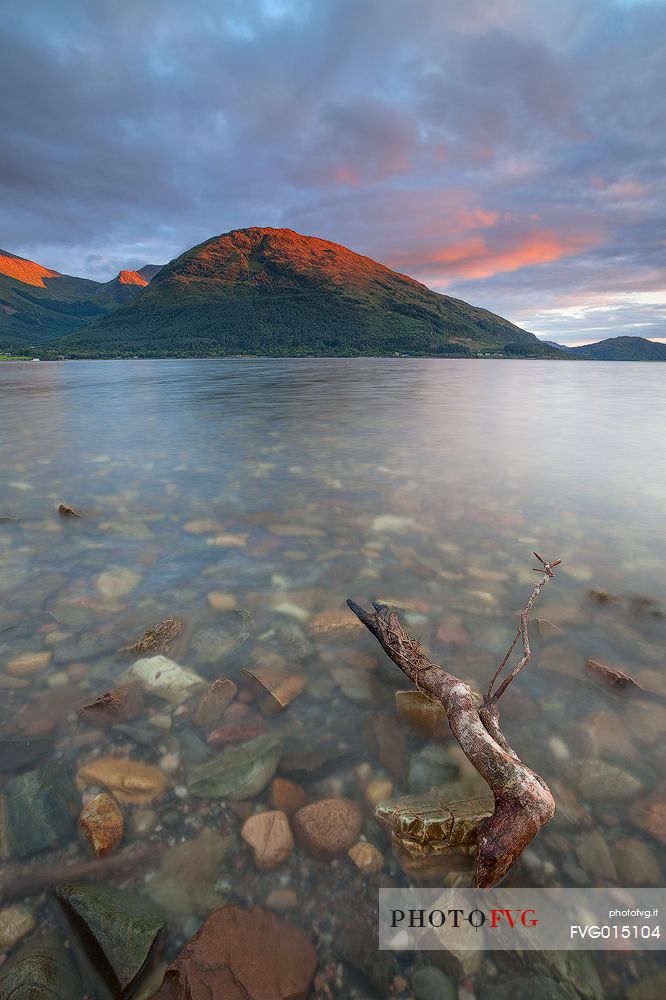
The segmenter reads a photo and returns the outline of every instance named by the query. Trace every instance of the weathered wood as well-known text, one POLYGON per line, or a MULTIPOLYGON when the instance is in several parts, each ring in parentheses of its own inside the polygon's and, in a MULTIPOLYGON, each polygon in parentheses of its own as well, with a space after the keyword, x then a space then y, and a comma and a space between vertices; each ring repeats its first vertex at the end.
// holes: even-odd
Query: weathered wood
POLYGON ((475 880, 478 887, 491 887, 503 878, 535 835, 554 815, 556 802, 543 779, 523 763, 504 737, 499 722, 499 700, 511 682, 529 661, 531 655, 528 633, 528 615, 543 587, 553 576, 552 570, 561 560, 548 563, 537 556, 542 563, 543 573, 521 615, 521 625, 505 658, 493 677, 482 706, 478 709, 469 685, 434 662, 423 652, 418 641, 403 629, 398 614, 384 605, 374 604, 375 612, 370 614, 352 600, 346 601, 349 607, 376 638, 389 657, 419 689, 443 705, 452 731, 462 750, 493 792, 495 807, 491 816, 480 825, 475 880), (495 691, 495 685, 519 638, 523 641, 523 654, 520 661, 495 691))
POLYGON ((158 858, 161 848, 154 844, 147 844, 139 847, 129 847, 111 856, 34 870, 26 870, 25 866, 6 870, 6 874, 0 882, 0 903, 5 903, 30 897, 39 894, 56 882, 64 880, 95 879, 109 876, 115 880, 115 876, 147 861, 153 862, 158 858))

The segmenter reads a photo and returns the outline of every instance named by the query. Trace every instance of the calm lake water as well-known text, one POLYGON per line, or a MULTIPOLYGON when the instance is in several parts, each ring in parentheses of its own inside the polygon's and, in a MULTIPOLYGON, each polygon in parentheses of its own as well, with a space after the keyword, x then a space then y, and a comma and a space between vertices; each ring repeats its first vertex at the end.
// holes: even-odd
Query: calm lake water
MULTIPOLYGON (((72 771, 109 754, 153 765, 166 775, 167 795, 152 802, 124 806, 128 843, 151 841, 155 851, 130 871, 107 876, 158 901, 170 917, 164 959, 170 960, 216 904, 262 905, 276 889, 292 889, 298 902, 284 917, 307 932, 321 959, 316 997, 409 997, 412 971, 437 955, 378 955, 372 906, 378 885, 409 884, 368 804, 368 784, 382 780, 394 796, 421 789, 425 767, 437 783, 479 788, 449 735, 423 763, 428 737, 396 715, 395 692, 408 686, 364 630, 312 628, 345 620, 345 599, 389 601, 437 660, 481 690, 513 637, 517 615, 535 583, 533 551, 564 561, 534 611, 562 629, 556 638, 533 637, 533 661, 504 697, 503 730, 520 755, 552 785, 559 810, 510 875, 512 885, 663 885, 664 837, 640 822, 640 803, 664 790, 666 551, 666 367, 655 364, 416 360, 244 360, 0 364, 0 723, 3 737, 48 735, 55 740, 49 755, 72 771), (249 699, 233 718, 246 735, 275 731, 284 746, 277 772, 303 785, 309 799, 345 795, 365 809, 364 835, 385 854, 381 873, 365 878, 347 858, 314 862, 299 848, 275 871, 259 872, 238 832, 248 812, 270 807, 267 789, 242 806, 190 794, 188 775, 225 748, 192 720, 199 694, 179 706, 149 694, 142 718, 101 729, 76 717, 75 708, 117 685, 132 660, 117 653, 150 626, 174 614, 187 622, 176 660, 208 681, 266 667, 301 678, 306 687, 283 712, 264 720, 249 699), (585 676, 588 657, 622 668, 661 698, 631 698, 610 693, 585 676), (7 664, 40 651, 51 660, 28 674, 7 664), (186 876, 176 846, 197 837, 186 876), (81 509, 81 520, 58 517, 61 501, 81 509), (348 915, 367 912, 351 936, 348 915), (211 849, 210 831, 227 839, 211 849)), ((621 997, 657 970, 655 958, 612 955, 576 959, 583 997, 621 997)), ((13 874, 88 860, 91 851, 75 831, 61 848, 8 864, 13 874)), ((474 996, 516 968, 493 952, 469 969, 446 968, 474 996)), ((564 975, 560 952, 536 966, 545 975, 564 975)), ((26 897, 39 926, 51 919, 41 897, 26 897)))

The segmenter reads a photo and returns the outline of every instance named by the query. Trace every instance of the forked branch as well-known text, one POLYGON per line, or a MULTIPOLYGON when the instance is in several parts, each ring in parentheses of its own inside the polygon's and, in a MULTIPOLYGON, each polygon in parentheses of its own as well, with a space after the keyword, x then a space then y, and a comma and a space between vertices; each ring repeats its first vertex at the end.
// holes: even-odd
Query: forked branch
POLYGON ((389 657, 418 688, 443 704, 453 734, 467 757, 492 790, 495 802, 494 813, 480 826, 475 878, 478 887, 489 887, 501 880, 536 834, 553 817, 555 805, 551 792, 541 777, 525 765, 508 743, 500 728, 498 702, 507 687, 529 661, 531 655, 528 632, 528 616, 543 587, 553 576, 553 569, 560 561, 547 562, 537 555, 542 565, 541 576, 521 614, 520 626, 507 654, 492 679, 482 706, 477 709, 470 686, 434 662, 423 652, 418 641, 402 628, 398 613, 383 605, 373 603, 374 613, 370 613, 351 600, 346 601, 349 607, 376 638, 389 657), (497 689, 493 690, 520 637, 524 650, 521 659, 497 689))

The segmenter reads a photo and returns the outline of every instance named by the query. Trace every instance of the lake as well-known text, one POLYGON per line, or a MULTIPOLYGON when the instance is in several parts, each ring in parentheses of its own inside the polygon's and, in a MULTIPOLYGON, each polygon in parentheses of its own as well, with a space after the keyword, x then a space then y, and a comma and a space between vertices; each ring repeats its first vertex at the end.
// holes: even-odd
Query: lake
MULTIPOLYGON (((663 885, 664 833, 647 827, 641 805, 652 795, 666 808, 664 784, 666 556, 666 367, 657 364, 391 359, 211 360, 0 364, 0 721, 3 738, 51 739, 36 767, 53 760, 75 775, 87 800, 104 786, 93 770, 97 758, 125 758, 159 769, 165 788, 124 802, 127 845, 152 845, 128 871, 110 871, 106 881, 129 886, 161 905, 169 920, 163 959, 169 962, 217 904, 270 905, 309 936, 320 958, 316 997, 413 997, 409 980, 426 956, 376 952, 376 887, 409 884, 372 812, 378 789, 395 797, 429 786, 480 789, 449 733, 424 731, 422 720, 396 713, 395 692, 410 687, 369 634, 346 617, 345 600, 389 602, 434 658, 482 691, 516 631, 517 615, 535 583, 533 550, 562 562, 533 612, 561 630, 532 627, 533 660, 503 698, 503 730, 524 761, 549 781, 559 807, 555 818, 534 841, 509 876, 514 886, 663 885), (363 835, 384 855, 380 872, 365 875, 345 856, 322 862, 297 847, 279 867, 261 871, 239 832, 250 813, 270 807, 269 786, 242 801, 193 793, 192 774, 232 748, 271 734, 280 740, 277 773, 304 788, 308 801, 344 796, 363 810, 363 835), (170 615, 186 622, 172 658, 207 682, 228 677, 242 688, 222 720, 202 725, 194 720, 203 687, 172 701, 150 692, 138 717, 109 726, 76 716, 76 709, 121 683, 134 658, 118 651, 170 615), (295 679, 296 697, 274 715, 258 711, 244 671, 295 679), (610 692, 585 674, 589 657, 622 669, 659 698, 610 692), (81 510, 80 519, 58 516, 62 501, 81 510)), ((584 997, 619 997, 658 969, 653 958, 575 955, 584 997)), ((471 998, 516 970, 519 953, 475 955, 469 968, 429 953, 471 998)), ((44 868, 67 869, 92 855, 74 827, 55 848, 8 861, 11 878, 44 868)), ((538 973, 562 976, 562 952, 534 958, 538 973)), ((25 893, 34 920, 45 927, 52 917, 42 897, 25 893)))

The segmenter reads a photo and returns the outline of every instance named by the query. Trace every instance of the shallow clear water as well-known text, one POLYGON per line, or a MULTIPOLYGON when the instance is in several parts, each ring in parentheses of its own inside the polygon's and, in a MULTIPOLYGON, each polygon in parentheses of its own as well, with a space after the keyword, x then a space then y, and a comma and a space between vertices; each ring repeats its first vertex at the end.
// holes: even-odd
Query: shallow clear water
MULTIPOLYGON (((523 758, 570 800, 511 875, 514 885, 632 884, 628 857, 640 841, 646 884, 663 884, 664 845, 631 819, 631 808, 664 781, 664 700, 622 698, 594 684, 584 673, 589 656, 623 669, 650 690, 666 694, 663 654, 665 623, 666 396, 663 366, 644 364, 364 359, 350 360, 278 360, 85 362, 0 364, 0 516, 19 519, 0 523, 0 669, 24 652, 50 651, 50 665, 2 691, 2 736, 54 734, 55 756, 76 768, 105 753, 167 767, 169 795, 150 808, 158 814, 152 841, 166 848, 209 827, 237 836, 241 821, 229 805, 185 795, 194 735, 199 753, 220 754, 192 724, 192 712, 150 697, 146 716, 122 729, 95 730, 72 714, 76 706, 114 686, 129 663, 116 650, 170 614, 185 618, 188 634, 177 660, 210 680, 271 662, 305 679, 305 691, 265 726, 282 736, 286 752, 279 771, 297 778, 311 798, 343 793, 362 804, 368 780, 391 780, 397 795, 407 790, 406 769, 379 749, 377 717, 395 718, 394 693, 406 684, 364 631, 311 632, 321 612, 343 612, 345 597, 394 603, 435 658, 481 690, 513 636, 517 614, 534 584, 532 549, 564 562, 534 612, 562 628, 561 638, 533 641, 534 660, 505 697, 504 730, 523 758), (638 780, 608 800, 588 801, 575 762, 600 759, 638 780), (57 507, 63 500, 82 510, 82 519, 60 519, 57 507), (362 678, 351 692, 338 669, 342 664, 362 678), (595 831, 608 847, 611 866, 600 863, 595 831), (224 592, 226 611, 213 608, 209 593, 224 592), (120 583, 112 594, 101 575, 109 570, 120 583), (191 521, 217 522, 194 532, 191 521)), ((312 863, 297 849, 284 867, 263 874, 254 869, 246 847, 235 840, 217 870, 219 896, 245 906, 262 903, 275 887, 294 887, 300 904, 288 917, 309 932, 335 988, 319 984, 321 996, 388 995, 388 988, 363 982, 327 903, 332 894, 371 897, 378 879, 366 886, 348 860, 312 863)), ((159 901, 171 911, 167 959, 210 910, 210 899, 178 906, 163 892, 159 901)), ((607 957, 599 968, 608 996, 621 996, 627 981, 649 974, 651 967, 607 957)), ((76 836, 65 850, 27 861, 35 867, 87 858, 88 850, 76 836)), ((148 891, 160 861, 145 861, 127 882, 148 891)), ((404 723, 404 762, 424 748, 427 739, 404 723)), ((383 884, 406 883, 386 842, 383 884)), ((468 985, 476 988, 490 967, 483 966, 468 985)), ((417 955, 401 961, 407 980, 417 955)), ((461 764, 449 740, 451 767, 461 764)))

